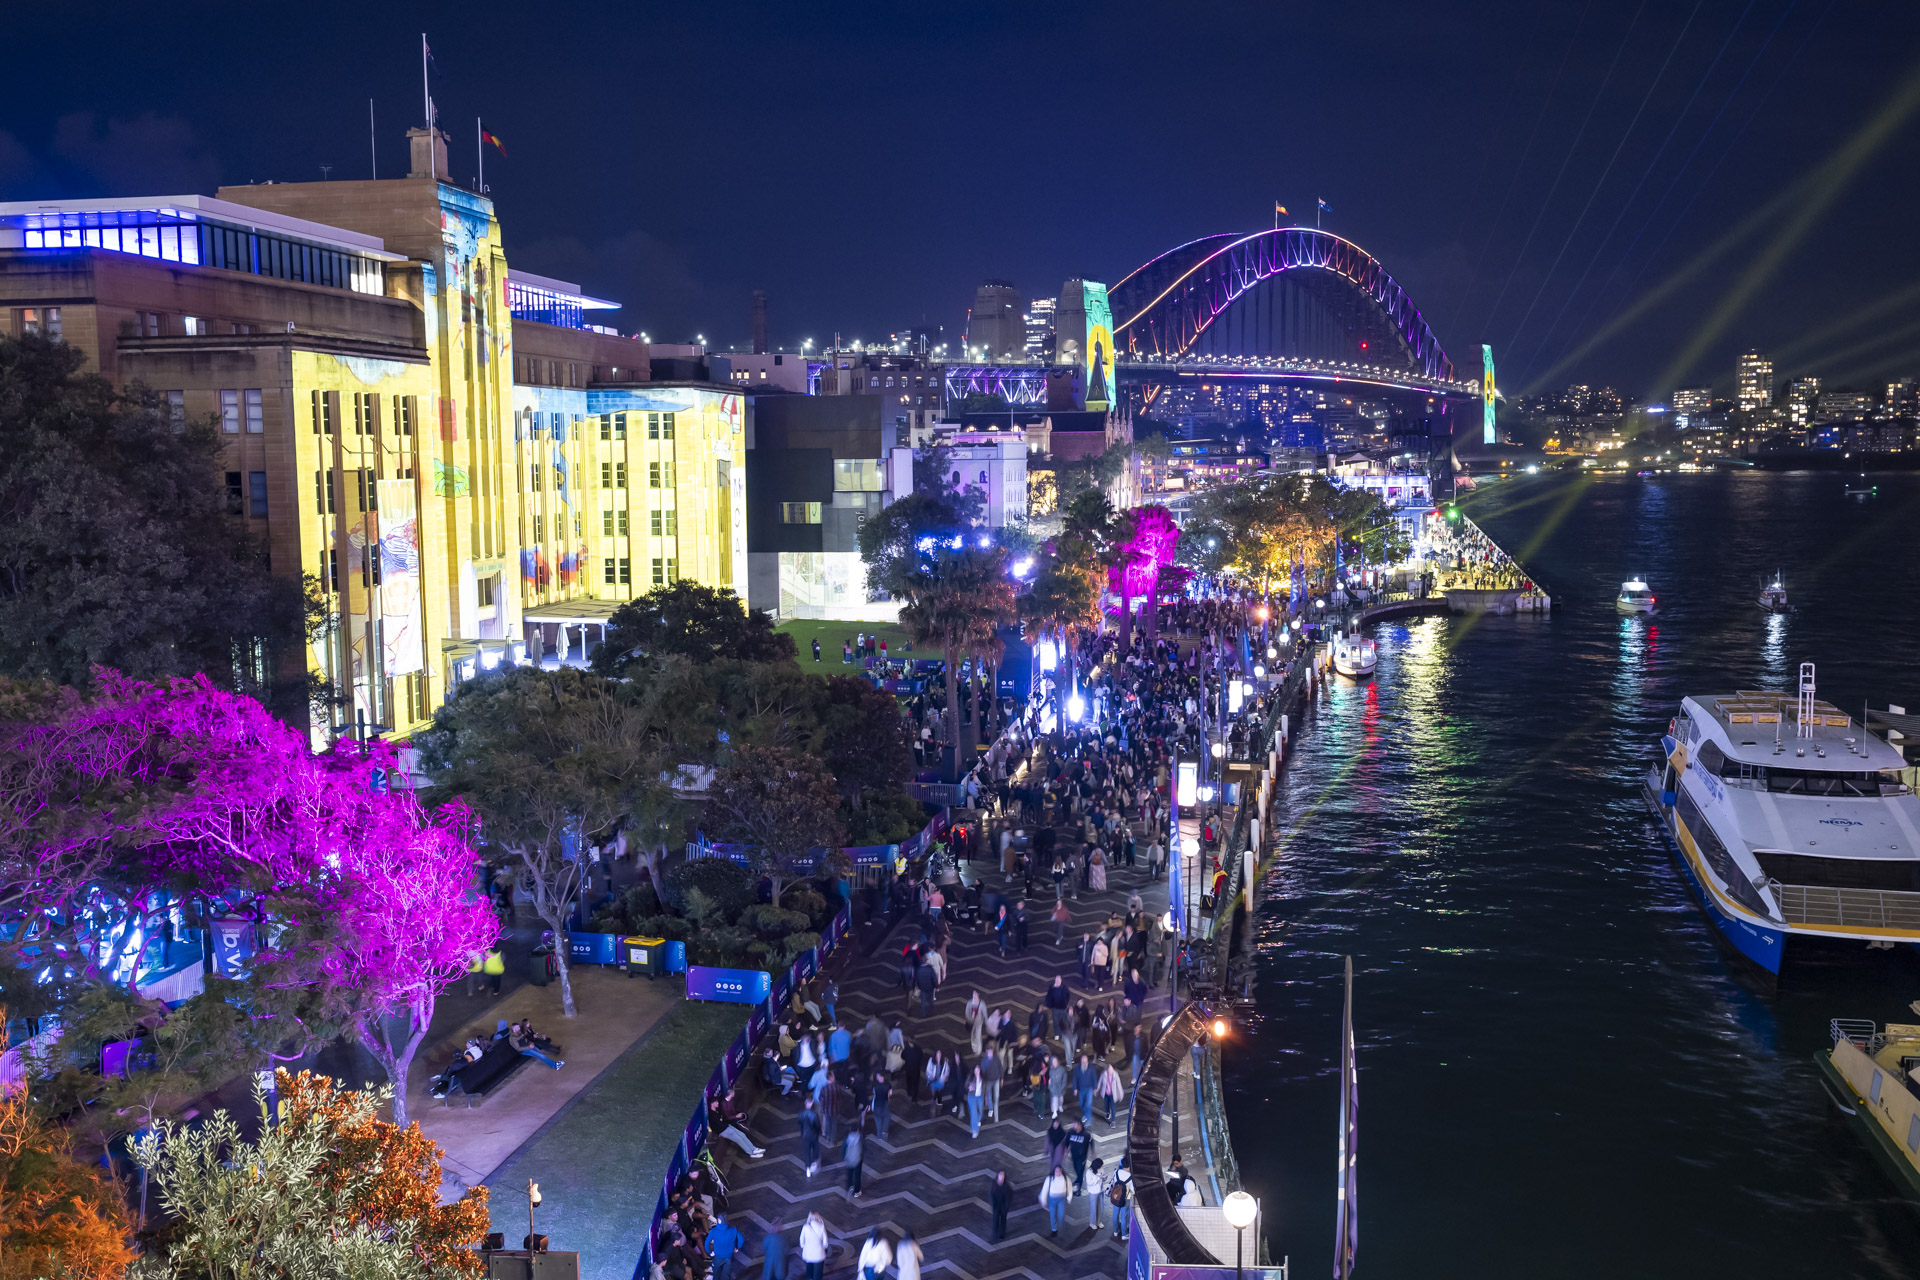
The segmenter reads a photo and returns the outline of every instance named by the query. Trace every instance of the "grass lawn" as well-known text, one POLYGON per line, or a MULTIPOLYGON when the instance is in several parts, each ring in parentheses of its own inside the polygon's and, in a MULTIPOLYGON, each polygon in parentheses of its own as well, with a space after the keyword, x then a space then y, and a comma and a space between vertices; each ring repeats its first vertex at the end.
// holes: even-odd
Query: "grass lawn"
MULTIPOLYGON (((802 669, 814 669, 810 642, 817 638, 821 646, 819 669, 829 674, 846 672, 841 660, 843 642, 851 641, 858 633, 877 633, 888 645, 889 657, 898 660, 910 638, 901 626, 886 623, 797 620, 780 625, 777 630, 793 637, 802 669)), ((937 650, 915 651, 913 657, 939 657, 937 650)))

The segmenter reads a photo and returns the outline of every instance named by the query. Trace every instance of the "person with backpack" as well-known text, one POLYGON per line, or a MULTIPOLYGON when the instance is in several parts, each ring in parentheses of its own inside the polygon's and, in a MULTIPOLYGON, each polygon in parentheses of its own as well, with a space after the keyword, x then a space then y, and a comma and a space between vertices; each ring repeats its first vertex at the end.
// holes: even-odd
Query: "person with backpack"
POLYGON ((1108 1184, 1107 1197, 1113 1208, 1112 1239, 1125 1240, 1130 1234, 1132 1176, 1130 1169, 1130 1157, 1124 1155, 1108 1184))

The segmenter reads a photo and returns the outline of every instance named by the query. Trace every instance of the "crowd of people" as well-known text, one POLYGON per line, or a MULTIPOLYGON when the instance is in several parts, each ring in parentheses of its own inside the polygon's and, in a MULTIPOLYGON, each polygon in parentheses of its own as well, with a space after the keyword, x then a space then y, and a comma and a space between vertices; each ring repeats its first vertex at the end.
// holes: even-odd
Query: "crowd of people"
MULTIPOLYGON (((1130 1159, 1097 1155, 1098 1138, 1124 1135, 1129 1099, 1152 1055, 1159 1020, 1148 1011, 1179 958, 1179 930, 1146 904, 1171 862, 1168 801, 1174 759, 1195 757, 1221 726, 1227 634, 1246 617, 1244 601, 1189 601, 1167 610, 1167 634, 1119 649, 1113 637, 1089 637, 1072 656, 1088 713, 1050 735, 1039 731, 1049 708, 1035 705, 993 745, 967 783, 978 810, 880 893, 907 928, 896 934, 893 1006, 864 999, 858 1012, 842 1008, 833 976, 793 992, 756 1064, 762 1096, 800 1097, 792 1123, 803 1177, 834 1176, 850 1206, 867 1196, 869 1144, 889 1144, 896 1123, 952 1122, 972 1141, 1018 1115, 1021 1128, 1045 1128, 1037 1183, 1022 1185, 1007 1167, 989 1173, 989 1239, 1004 1240, 1023 1193, 1046 1215, 1049 1235, 1058 1236, 1085 1204, 1086 1224, 1120 1242, 1130 1233, 1134 1191, 1130 1159), (1031 1009, 988 997, 977 983, 954 981, 953 939, 960 930, 983 932, 1003 958, 1039 950, 1060 966, 1031 1009), (1124 888, 1128 895, 1089 919, 1072 904, 1124 888), (965 1034, 956 1042, 930 1018, 957 1007, 965 1034), (1051 928, 1051 941, 1033 936, 1040 915, 1051 928)), ((727 1221, 724 1189, 698 1166, 675 1191, 658 1261, 663 1280, 730 1279, 748 1244, 727 1221)), ((816 1280, 832 1252, 832 1234, 818 1212, 763 1232, 759 1255, 763 1280, 785 1280, 794 1261, 816 1280)), ((846 1237, 859 1280, 919 1280, 923 1251, 910 1233, 893 1240, 876 1227, 857 1247, 846 1237)), ((713 1140, 732 1144, 750 1161, 765 1154, 731 1090, 709 1108, 713 1140)), ((1175 1160, 1167 1189, 1176 1202, 1199 1203, 1199 1186, 1175 1160)), ((1204 822, 1201 834, 1209 871, 1221 851, 1218 823, 1204 822)), ((1242 715, 1263 715, 1257 699, 1242 715)))

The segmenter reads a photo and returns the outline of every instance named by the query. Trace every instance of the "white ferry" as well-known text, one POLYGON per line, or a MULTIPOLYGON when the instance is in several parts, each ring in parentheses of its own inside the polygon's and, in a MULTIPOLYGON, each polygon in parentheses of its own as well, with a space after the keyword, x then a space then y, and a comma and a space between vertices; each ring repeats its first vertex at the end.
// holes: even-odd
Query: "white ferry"
POLYGON ((1679 864, 1715 927, 1740 954, 1777 977, 1790 939, 1797 950, 1817 941, 1873 949, 1920 944, 1920 800, 1903 780, 1903 755, 1831 704, 1814 698, 1814 664, 1801 664, 1799 695, 1754 691, 1686 697, 1663 742, 1664 765, 1651 768, 1645 780, 1647 799, 1676 853, 1679 864))
POLYGON ((1654 613, 1657 607, 1657 600, 1648 584, 1642 579, 1637 577, 1624 582, 1616 599, 1616 608, 1623 613, 1654 613))
POLYGON ((1377 664, 1377 645, 1374 640, 1356 635, 1339 636, 1333 641, 1331 653, 1332 665, 1339 674, 1357 679, 1371 676, 1377 664))

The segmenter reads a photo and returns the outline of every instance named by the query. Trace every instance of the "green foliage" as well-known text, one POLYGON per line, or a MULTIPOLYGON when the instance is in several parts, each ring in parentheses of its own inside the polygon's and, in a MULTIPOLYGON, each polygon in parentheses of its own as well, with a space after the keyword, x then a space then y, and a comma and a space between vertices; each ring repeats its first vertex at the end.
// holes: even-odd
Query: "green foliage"
POLYGON ((867 567, 868 589, 897 599, 905 596, 923 557, 916 544, 925 536, 946 538, 974 526, 979 520, 980 499, 948 490, 950 471, 942 464, 939 487, 919 488, 920 455, 916 454, 916 491, 883 508, 878 514, 862 519, 857 536, 861 556, 867 567))
POLYGON ((304 674, 282 677, 279 658, 302 649, 304 620, 300 580, 271 574, 260 543, 229 513, 220 435, 208 419, 174 427, 163 400, 140 386, 120 395, 99 375, 80 372, 84 357, 77 348, 42 337, 0 338, 0 621, 0 672, 87 686, 97 664, 145 678, 202 672, 222 688, 249 694, 288 719, 305 718, 308 694, 304 674))
POLYGON ((779 662, 793 659, 796 651, 791 637, 775 631, 770 616, 762 610, 749 610, 731 590, 716 589, 683 579, 623 604, 611 617, 606 642, 594 653, 594 669, 606 675, 624 674, 636 663, 676 656, 700 665, 723 656, 751 662, 779 662))
POLYGON ((740 967, 748 956, 748 949, 755 940, 749 931, 739 926, 722 926, 714 928, 702 928, 692 935, 688 942, 688 958, 690 963, 726 967, 740 967))
POLYGON ((673 941, 687 942, 693 935, 694 927, 691 921, 682 917, 663 914, 635 921, 631 933, 636 936, 655 937, 673 941))
POLYGON ((972 392, 961 399, 956 411, 960 414, 1009 413, 1012 407, 1007 399, 999 393, 984 392, 972 392))
POLYGON ((809 914, 802 910, 791 910, 766 904, 756 904, 745 908, 738 922, 764 940, 775 940, 797 931, 808 929, 811 924, 809 914))
POLYGON ((902 789, 895 789, 869 793, 861 810, 842 812, 847 821, 849 845, 860 846, 901 843, 910 838, 927 824, 926 808, 902 789))
POLYGON ((839 796, 833 777, 817 757, 777 748, 745 746, 735 751, 731 762, 717 771, 708 794, 709 815, 722 839, 744 845, 756 872, 771 876, 776 900, 795 866, 811 861, 813 849, 839 850, 844 845, 844 829, 839 818, 839 796))
POLYGON ((688 859, 671 867, 665 874, 662 895, 668 907, 683 914, 689 911, 689 891, 697 888, 733 919, 752 901, 752 879, 745 868, 724 858, 708 857, 688 859))
POLYGON ((799 884, 788 889, 781 899, 783 906, 789 910, 804 914, 807 918, 806 927, 816 931, 824 927, 832 914, 827 897, 810 884, 799 884))

